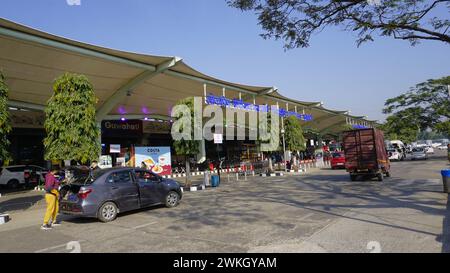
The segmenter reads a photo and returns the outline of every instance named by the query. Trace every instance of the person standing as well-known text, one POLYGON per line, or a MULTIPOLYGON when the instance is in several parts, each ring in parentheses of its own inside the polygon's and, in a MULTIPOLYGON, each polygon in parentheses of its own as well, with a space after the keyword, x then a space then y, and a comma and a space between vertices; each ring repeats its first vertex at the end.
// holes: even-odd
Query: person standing
POLYGON ((59 194, 58 190, 59 186, 59 182, 55 176, 58 172, 58 170, 54 168, 45 176, 45 198, 47 207, 46 212, 44 218, 43 224, 40 228, 44 230, 48 230, 55 226, 59 226, 60 224, 56 222, 59 209, 59 194))
POLYGON ((99 165, 98 167, 98 162, 96 161, 92 161, 91 165, 90 167, 92 171, 94 171, 100 169, 99 165))

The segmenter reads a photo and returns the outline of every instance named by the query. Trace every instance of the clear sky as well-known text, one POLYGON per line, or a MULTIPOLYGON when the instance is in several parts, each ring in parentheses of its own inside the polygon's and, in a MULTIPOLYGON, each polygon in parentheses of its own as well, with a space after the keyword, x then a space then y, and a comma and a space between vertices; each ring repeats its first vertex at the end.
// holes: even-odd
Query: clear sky
POLYGON ((299 100, 324 102, 326 108, 341 110, 350 110, 353 115, 366 115, 371 119, 383 120, 384 116, 381 112, 385 100, 406 91, 417 83, 430 79, 450 75, 450 47, 440 42, 424 42, 412 48, 407 42, 385 38, 376 38, 375 42, 365 44, 357 48, 354 34, 335 29, 324 31, 311 39, 309 48, 300 48, 285 52, 281 41, 264 40, 258 36, 262 31, 253 13, 243 13, 239 10, 228 7, 225 0, 81 0, 80 6, 71 6, 66 3, 75 0, 1 0, 0 17, 57 35, 80 41, 121 50, 157 55, 180 56, 192 67, 204 73, 224 80, 246 84, 264 86, 276 86, 283 95, 299 100))

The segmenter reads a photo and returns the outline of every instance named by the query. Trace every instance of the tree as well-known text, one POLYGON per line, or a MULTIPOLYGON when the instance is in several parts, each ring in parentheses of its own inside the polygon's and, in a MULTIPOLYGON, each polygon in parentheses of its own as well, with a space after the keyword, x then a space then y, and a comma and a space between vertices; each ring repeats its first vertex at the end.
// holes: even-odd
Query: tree
POLYGON ((280 125, 280 119, 278 115, 273 113, 270 107, 267 116, 263 118, 261 115, 258 119, 258 126, 260 131, 258 135, 258 142, 261 146, 261 152, 267 153, 269 166, 268 167, 268 172, 271 173, 274 171, 272 157, 273 153, 281 151, 281 147, 280 130, 281 130, 280 125))
POLYGON ((412 123, 407 119, 403 119, 402 117, 397 115, 393 115, 388 117, 385 123, 380 126, 380 129, 384 132, 386 140, 400 140, 404 143, 411 143, 417 140, 419 132, 419 129, 412 123))
MULTIPOLYGON (((300 121, 297 117, 291 116, 285 119, 284 118, 285 139, 286 145, 286 149, 294 153, 294 156, 297 156, 297 152, 306 150, 306 141, 303 134, 303 130, 300 121)), ((297 162, 296 157, 294 159, 294 166, 297 167, 297 162)))
POLYGON ((298 118, 293 116, 291 116, 285 119, 284 118, 285 135, 286 149, 292 151, 304 151, 306 148, 306 141, 303 134, 303 130, 300 122, 298 118))
POLYGON ((450 135, 450 97, 449 92, 450 80, 450 75, 440 79, 427 81, 419 84, 412 88, 408 92, 393 98, 387 100, 382 113, 391 114, 387 119, 383 127, 388 133, 392 132, 400 134, 412 134, 416 136, 420 131, 424 131, 430 129, 446 135, 450 135), (399 132, 403 129, 403 133, 399 132))
MULTIPOLYGON (((177 155, 181 155, 185 156, 186 174, 186 186, 189 186, 191 182, 190 161, 190 157, 191 157, 199 153, 200 144, 198 140, 194 140, 194 97, 190 97, 185 99, 178 101, 176 105, 184 105, 188 107, 190 112, 191 140, 183 138, 179 140, 174 140, 173 146, 177 155)), ((182 113, 176 113, 180 115, 174 116, 175 121, 180 118, 182 113)), ((180 126, 180 131, 184 130, 183 126, 180 126)))
POLYGON ((0 162, 10 161, 10 155, 8 151, 9 145, 10 143, 8 139, 8 134, 12 131, 10 120, 7 103, 8 97, 8 88, 5 82, 4 76, 0 71, 0 162))
POLYGON ((92 85, 85 76, 66 73, 55 80, 53 87, 54 94, 50 99, 45 110, 46 115, 45 126, 47 135, 44 140, 45 154, 45 160, 74 160, 83 163, 94 160, 98 160, 101 151, 100 136, 100 129, 97 125, 95 117, 97 100, 92 85))
POLYGON ((450 11, 450 0, 437 0, 433 1, 419 0, 284 0, 226 0, 230 6, 246 11, 253 10, 258 16, 259 23, 265 32, 261 36, 265 39, 272 38, 284 40, 286 49, 302 47, 308 47, 310 38, 314 34, 319 33, 327 27, 340 26, 347 31, 357 32, 358 37, 357 41, 358 47, 361 43, 374 40, 373 35, 387 36, 402 40, 408 40, 413 46, 421 40, 429 40, 440 41, 450 45, 450 38, 449 34, 450 22, 446 17, 439 18, 435 11, 442 9, 444 15, 450 11))

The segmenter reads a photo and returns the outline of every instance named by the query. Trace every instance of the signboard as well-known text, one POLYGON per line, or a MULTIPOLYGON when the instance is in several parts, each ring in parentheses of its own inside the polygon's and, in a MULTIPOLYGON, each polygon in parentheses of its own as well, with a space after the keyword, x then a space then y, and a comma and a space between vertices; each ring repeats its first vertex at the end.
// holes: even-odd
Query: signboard
POLYGON ((107 120, 102 122, 101 130, 102 132, 102 136, 111 137, 140 137, 143 133, 143 126, 141 120, 124 120, 126 121, 118 120, 107 120))
MULTIPOLYGON (((215 96, 211 94, 206 96, 206 104, 213 105, 217 105, 223 107, 230 107, 242 109, 247 111, 266 112, 272 111, 268 105, 256 105, 249 103, 245 102, 241 99, 229 99, 223 96, 215 96)), ((301 114, 296 112, 290 111, 281 108, 276 110, 276 111, 280 117, 287 117, 294 116, 301 120, 306 121, 312 121, 314 117, 310 114, 301 114)))
POLYGON ((171 160, 171 152, 170 147, 135 147, 135 167, 139 167, 148 169, 155 173, 162 176, 165 175, 172 175, 171 160))
POLYGON ((110 153, 118 153, 122 152, 120 151, 121 149, 121 145, 119 144, 110 144, 110 153))
POLYGON ((214 144, 223 144, 223 134, 214 134, 214 144))

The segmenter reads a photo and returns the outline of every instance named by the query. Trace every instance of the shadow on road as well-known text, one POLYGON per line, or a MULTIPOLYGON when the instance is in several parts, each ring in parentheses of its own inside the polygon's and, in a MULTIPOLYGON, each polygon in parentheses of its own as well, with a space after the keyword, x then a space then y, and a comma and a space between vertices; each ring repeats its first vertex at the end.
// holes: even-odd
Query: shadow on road
POLYGON ((36 195, 32 196, 22 197, 17 198, 13 198, 3 202, 0 202, 0 213, 2 213, 20 210, 25 210, 33 206, 38 202, 44 198, 42 195, 36 195))
POLYGON ((23 193, 32 191, 36 185, 29 185, 28 187, 22 186, 21 186, 16 189, 11 189, 6 186, 2 186, 4 185, 0 186, 0 194, 4 195, 9 194, 23 193))
POLYGON ((447 204, 445 216, 443 220, 443 226, 442 237, 440 238, 442 243, 442 252, 445 253, 450 253, 450 194, 447 199, 448 199, 447 204))

